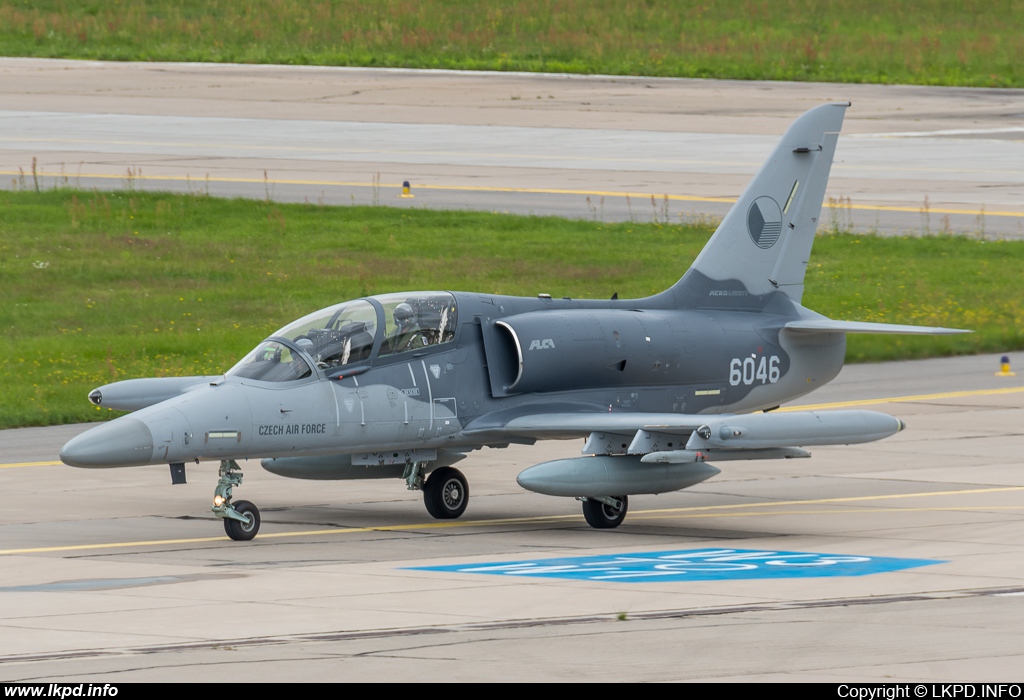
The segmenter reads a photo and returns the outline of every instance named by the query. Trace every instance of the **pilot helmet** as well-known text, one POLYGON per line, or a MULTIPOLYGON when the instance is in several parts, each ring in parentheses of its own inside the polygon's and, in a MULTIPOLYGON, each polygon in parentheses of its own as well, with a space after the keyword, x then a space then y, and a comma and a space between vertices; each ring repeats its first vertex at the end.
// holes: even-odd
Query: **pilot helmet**
POLYGON ((412 306, 407 303, 400 303, 395 308, 393 314, 396 325, 401 328, 411 325, 415 320, 416 314, 412 306))

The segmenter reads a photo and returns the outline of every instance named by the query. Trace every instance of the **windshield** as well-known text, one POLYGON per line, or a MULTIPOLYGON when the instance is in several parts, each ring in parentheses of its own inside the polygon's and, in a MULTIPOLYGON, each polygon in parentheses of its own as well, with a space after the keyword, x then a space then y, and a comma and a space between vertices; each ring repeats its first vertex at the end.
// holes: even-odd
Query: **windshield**
POLYGON ((288 325, 276 332, 274 336, 287 338, 310 355, 322 370, 365 361, 369 359, 374 340, 377 322, 376 310, 365 299, 342 303, 310 314, 288 325))
POLYGON ((284 382, 297 380, 311 376, 312 370, 306 361, 299 355, 281 343, 273 341, 265 341, 258 346, 230 370, 227 374, 251 379, 274 382, 284 382))
POLYGON ((346 302, 313 312, 281 328, 233 367, 227 374, 266 381, 281 382, 292 381, 312 376, 313 370, 300 353, 273 338, 285 339, 311 358, 319 369, 325 370, 369 361, 377 335, 382 335, 380 357, 453 342, 457 325, 457 310, 454 295, 443 292, 415 292, 400 294, 381 295, 374 298, 383 308, 386 326, 379 329, 376 307, 365 299, 346 302))

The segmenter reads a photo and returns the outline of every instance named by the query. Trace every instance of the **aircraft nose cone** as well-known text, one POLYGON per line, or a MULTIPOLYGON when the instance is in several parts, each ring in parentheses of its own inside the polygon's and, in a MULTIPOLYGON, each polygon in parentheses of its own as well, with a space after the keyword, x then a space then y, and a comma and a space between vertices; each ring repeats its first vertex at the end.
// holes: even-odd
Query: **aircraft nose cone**
POLYGON ((143 465, 151 463, 154 445, 153 435, 148 426, 139 420, 129 417, 123 417, 89 430, 66 443, 60 453, 60 459, 67 465, 78 467, 114 467, 143 465))

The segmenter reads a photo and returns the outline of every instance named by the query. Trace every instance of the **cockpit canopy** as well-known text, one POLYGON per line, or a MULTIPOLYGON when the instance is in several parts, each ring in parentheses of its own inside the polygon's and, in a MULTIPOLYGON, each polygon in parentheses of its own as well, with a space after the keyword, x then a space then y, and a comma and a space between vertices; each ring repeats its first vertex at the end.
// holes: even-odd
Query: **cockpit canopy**
POLYGON ((384 295, 346 302, 317 311, 301 318, 280 329, 229 370, 229 375, 274 382, 293 381, 311 376, 313 372, 310 362, 321 370, 327 371, 339 367, 366 363, 376 359, 452 342, 457 328, 457 309, 454 295, 444 292, 415 292, 384 295))

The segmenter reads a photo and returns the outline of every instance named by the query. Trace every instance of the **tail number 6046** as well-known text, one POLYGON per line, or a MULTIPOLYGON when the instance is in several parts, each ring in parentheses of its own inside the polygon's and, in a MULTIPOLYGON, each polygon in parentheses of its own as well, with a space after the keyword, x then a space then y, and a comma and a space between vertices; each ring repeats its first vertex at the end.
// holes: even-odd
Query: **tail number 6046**
POLYGON ((773 355, 769 357, 762 356, 758 358, 753 357, 739 358, 733 358, 730 363, 729 382, 731 386, 745 385, 775 383, 779 380, 781 374, 779 366, 780 360, 778 356, 773 355))

